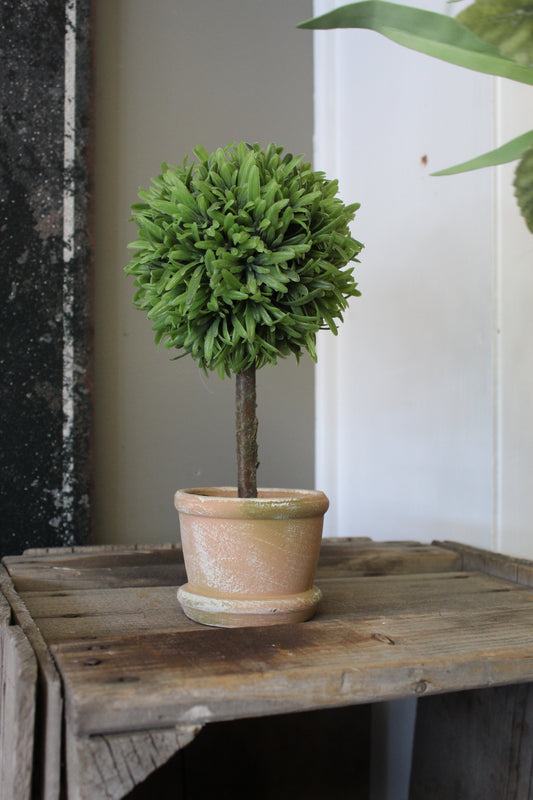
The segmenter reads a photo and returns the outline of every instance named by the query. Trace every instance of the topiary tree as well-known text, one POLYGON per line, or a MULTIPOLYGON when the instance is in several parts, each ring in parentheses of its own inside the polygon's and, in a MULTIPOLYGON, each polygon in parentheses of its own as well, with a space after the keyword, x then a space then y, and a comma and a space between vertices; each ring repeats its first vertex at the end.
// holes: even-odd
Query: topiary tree
POLYGON ((201 146, 193 150, 198 160, 188 167, 186 158, 181 166, 162 165, 162 173, 138 194, 142 202, 132 205, 133 218, 138 228, 138 239, 128 246, 136 251, 124 272, 134 277, 136 307, 145 311, 152 324, 156 343, 192 356, 206 372, 216 370, 221 378, 236 374, 236 406, 238 489, 240 497, 257 497, 257 432, 255 370, 292 354, 298 359, 306 350, 316 362, 315 341, 318 330, 327 326, 335 335, 349 298, 360 294, 347 262, 356 260, 363 245, 351 237, 348 225, 360 204, 344 205, 337 195, 338 183, 315 171, 298 156, 283 153, 283 148, 270 144, 266 149, 240 142, 208 154, 201 146))

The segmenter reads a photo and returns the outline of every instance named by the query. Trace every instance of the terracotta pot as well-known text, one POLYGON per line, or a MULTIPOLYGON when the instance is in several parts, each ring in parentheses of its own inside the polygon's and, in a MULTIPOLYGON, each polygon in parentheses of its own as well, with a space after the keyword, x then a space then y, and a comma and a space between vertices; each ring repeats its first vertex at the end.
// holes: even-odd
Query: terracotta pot
POLYGON ((175 505, 179 513, 182 544, 188 583, 178 589, 178 598, 186 615, 197 622, 222 627, 256 626, 305 621, 313 615, 322 593, 313 584, 320 547, 324 514, 329 504, 327 497, 320 491, 273 489, 260 489, 257 499, 240 499, 233 487, 188 489, 175 494, 175 505))

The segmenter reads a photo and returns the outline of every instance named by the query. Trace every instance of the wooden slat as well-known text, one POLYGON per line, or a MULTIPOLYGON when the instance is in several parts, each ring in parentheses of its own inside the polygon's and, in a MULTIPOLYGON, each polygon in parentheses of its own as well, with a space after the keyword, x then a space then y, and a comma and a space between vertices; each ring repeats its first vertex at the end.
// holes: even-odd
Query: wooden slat
POLYGON ((30 800, 32 784, 37 668, 35 656, 20 626, 4 626, 0 632, 0 800, 30 800))
POLYGON ((195 629, 196 624, 184 616, 176 596, 176 586, 132 587, 117 589, 68 591, 59 593, 28 593, 24 595, 25 602, 48 644, 73 641, 94 640, 101 636, 142 635, 156 631, 161 634, 182 630, 195 629))
POLYGON ((36 739, 38 744, 35 754, 37 761, 34 765, 39 779, 34 786, 34 800, 58 800, 60 791, 61 740, 62 714, 63 704, 61 683, 51 654, 38 628, 20 597, 15 590, 6 570, 0 565, 0 589, 9 603, 14 621, 20 626, 28 640, 37 660, 38 675, 37 688, 37 700, 36 739))
POLYGON ((180 548, 170 548, 141 550, 134 548, 125 550, 99 549, 94 551, 74 548, 75 552, 63 552, 30 556, 5 557, 3 561, 19 594, 34 591, 50 591, 52 586, 56 592, 89 588, 98 589, 134 586, 165 585, 177 586, 187 581, 180 548))
POLYGON ((464 800, 533 800, 533 683, 449 694, 422 699, 418 705, 411 783, 410 800, 449 800, 453 798, 464 800))
MULTIPOLYGON (((48 551, 33 551, 29 554, 4 558, 4 563, 19 593, 51 590, 52 585, 57 591, 163 585, 177 586, 187 582, 181 549, 174 545, 165 547, 142 549, 138 546, 124 549, 114 547, 55 549, 48 551)), ((411 542, 373 543, 366 540, 332 539, 324 540, 317 575, 321 577, 361 575, 377 575, 437 572, 460 569, 460 557, 452 551, 439 547, 411 542)))
POLYGON ((0 629, 5 626, 9 625, 11 622, 11 609, 9 604, 7 600, 2 592, 0 587, 0 629))
MULTIPOLYGON (((531 607, 531 591, 478 573, 436 573, 428 580, 427 574, 399 575, 366 579, 360 578, 318 579, 317 584, 324 592, 314 620, 326 622, 348 615, 365 618, 371 616, 389 616, 405 613, 427 613, 428 603, 438 594, 439 613, 486 607, 487 597, 491 597, 491 607, 495 613, 506 610, 512 610, 521 605, 531 607)), ((176 587, 155 586, 114 589, 24 593, 24 601, 48 645, 124 635, 164 634, 198 629, 198 625, 185 617, 176 599, 176 587)))
POLYGON ((317 580, 324 594, 315 619, 302 625, 226 630, 202 627, 185 618, 176 600, 176 587, 186 580, 180 547, 75 548, 71 551, 35 552, 5 559, 29 627, 37 630, 40 647, 52 651, 64 681, 69 785, 79 787, 77 798, 123 796, 148 764, 141 755, 135 768, 130 765, 138 747, 143 753, 150 737, 159 732, 166 742, 161 752, 176 751, 175 732, 215 721, 315 709, 515 683, 521 685, 533 680, 533 594, 529 582, 530 562, 507 559, 449 543, 424 545, 414 542, 375 543, 368 540, 332 539, 323 542, 317 580))
POLYGON ((514 558, 498 553, 491 552, 458 543, 445 541, 433 543, 437 546, 456 553, 461 558, 461 568, 465 570, 478 570, 514 582, 528 586, 533 588, 533 562, 525 559, 514 558))
POLYGON ((69 718, 80 734, 103 733, 132 729, 142 718, 144 726, 165 726, 182 723, 202 724, 209 721, 341 705, 532 680, 533 676, 533 604, 530 592, 519 587, 507 592, 507 584, 487 575, 473 575, 460 578, 418 575, 414 587, 408 577, 324 581, 325 604, 317 618, 303 625, 288 625, 271 628, 223 630, 202 627, 172 632, 102 638, 93 643, 75 642, 51 646, 65 681, 69 718))
POLYGON ((81 553, 88 554, 103 553, 107 554, 114 553, 120 553, 132 551, 139 551, 148 552, 166 550, 181 550, 181 544, 174 542, 169 543, 147 544, 132 543, 128 544, 83 545, 65 546, 41 548, 28 548, 24 550, 23 557, 30 557, 52 555, 64 555, 68 553, 81 553))
POLYGON ((323 540, 317 576, 322 577, 341 577, 355 575, 370 576, 421 573, 435 573, 449 571, 461 570, 461 558, 457 553, 437 546, 408 541, 400 542, 376 542, 360 539, 331 539, 323 540))
POLYGON ((99 735, 88 738, 77 738, 68 730, 67 739, 67 769, 70 800, 120 800, 140 783, 151 773, 165 763, 173 755, 192 741, 201 730, 201 726, 185 726, 174 729, 114 735, 99 735))

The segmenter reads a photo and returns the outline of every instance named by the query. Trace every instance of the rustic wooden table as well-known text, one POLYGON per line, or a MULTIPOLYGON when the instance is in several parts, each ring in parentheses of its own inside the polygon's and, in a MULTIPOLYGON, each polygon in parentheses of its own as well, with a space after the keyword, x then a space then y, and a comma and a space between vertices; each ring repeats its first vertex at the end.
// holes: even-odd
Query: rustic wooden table
MULTIPOLYGON (((228 630, 203 627, 185 618, 176 601, 176 587, 186 580, 179 546, 81 548, 27 551, 23 556, 5 558, 0 573, 0 617, 4 643, 22 637, 31 645, 21 658, 37 661, 35 731, 32 798, 80 800, 122 798, 172 755, 192 741, 202 727, 218 721, 354 705, 410 696, 430 699, 419 704, 411 796, 413 800, 532 799, 533 659, 533 564, 451 543, 418 544, 413 542, 377 543, 363 539, 325 539, 316 580, 324 595, 315 618, 303 624, 228 630), (472 793, 465 786, 482 759, 490 766, 486 792, 481 777, 472 793), (493 717, 498 723, 497 743, 492 746, 472 738, 488 739, 487 726, 493 717), (498 769, 507 792, 496 786, 498 769)), ((32 684, 31 666, 15 681, 15 709, 32 684)), ((3 795, 13 800, 28 796, 28 777, 10 794, 5 782, 3 795)), ((18 753, 23 764, 34 722, 31 715, 18 753)), ((8 744, 3 743, 0 759, 5 761, 8 744)), ((10 668, 15 677, 23 673, 16 665, 10 668)), ((3 657, 2 674, 6 673, 7 656, 3 657)))

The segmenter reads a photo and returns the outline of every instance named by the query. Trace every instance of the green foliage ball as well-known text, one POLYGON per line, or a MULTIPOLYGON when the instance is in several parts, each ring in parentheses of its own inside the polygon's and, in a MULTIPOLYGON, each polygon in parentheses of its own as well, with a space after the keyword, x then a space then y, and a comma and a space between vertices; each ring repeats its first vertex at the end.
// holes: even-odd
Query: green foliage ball
POLYGON ((136 250, 125 272, 135 278, 135 306, 145 311, 152 322, 156 342, 191 355, 204 370, 217 370, 221 377, 250 367, 276 363, 278 358, 294 354, 297 360, 305 349, 315 361, 315 338, 318 330, 327 326, 336 334, 336 320, 341 320, 349 298, 360 294, 350 268, 343 269, 360 251, 363 245, 351 237, 348 226, 360 204, 345 206, 337 196, 338 183, 311 169, 310 165, 271 143, 264 151, 259 145, 238 144, 222 148, 211 154, 199 147, 193 150, 198 160, 188 167, 186 158, 181 166, 162 165, 162 173, 152 181, 151 189, 139 191, 141 202, 131 206, 139 238, 128 247, 136 250))

